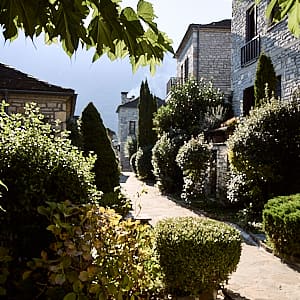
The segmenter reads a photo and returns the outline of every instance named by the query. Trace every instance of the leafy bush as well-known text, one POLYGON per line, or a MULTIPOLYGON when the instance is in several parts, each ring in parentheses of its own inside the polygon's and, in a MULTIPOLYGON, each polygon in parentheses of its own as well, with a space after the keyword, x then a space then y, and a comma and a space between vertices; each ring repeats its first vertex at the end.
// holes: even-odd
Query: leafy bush
POLYGON ((300 262, 300 193, 288 196, 282 196, 276 197, 268 201, 263 210, 263 226, 268 238, 272 245, 276 253, 286 258, 293 258, 300 262))
POLYGON ((142 180, 151 179, 149 180, 154 179, 152 161, 152 152, 153 146, 150 145, 145 147, 138 149, 136 157, 136 161, 135 163, 138 177, 142 180))
POLYGON ((101 205, 104 207, 112 209, 119 214, 123 216, 127 215, 131 209, 131 203, 129 199, 123 194, 120 187, 116 187, 114 191, 114 192, 107 193, 103 194, 102 198, 101 199, 101 205))
POLYGON ((131 156, 130 160, 130 164, 132 171, 136 174, 137 174, 136 161, 137 153, 135 153, 131 156))
POLYGON ((157 180, 158 186, 161 191, 167 193, 177 193, 181 192, 183 183, 183 175, 181 170, 176 162, 176 157, 179 149, 183 144, 186 137, 184 134, 176 133, 172 134, 168 133, 164 133, 157 142, 152 151, 152 162, 154 170, 154 174, 157 180))
POLYGON ((197 295, 207 290, 217 289, 219 284, 227 280, 229 275, 235 270, 240 258, 241 250, 241 239, 238 231, 227 224, 208 219, 191 217, 168 218, 159 222, 156 227, 156 245, 167 291, 176 295, 197 295))
POLYGON ((210 124, 215 124, 216 120, 212 121, 208 116, 207 112, 213 112, 213 108, 219 107, 218 114, 215 110, 215 116, 220 115, 221 122, 224 118, 225 110, 221 112, 221 107, 225 107, 223 94, 219 90, 214 88, 211 82, 206 82, 202 79, 198 81, 192 80, 187 81, 185 84, 175 86, 171 92, 171 97, 166 104, 158 109, 154 119, 154 127, 160 136, 165 132, 169 132, 170 129, 175 130, 183 130, 190 136, 196 136, 205 130, 210 129, 210 124))
MULTIPOLYGON (((243 174, 246 179, 246 186, 243 188, 248 189, 250 195, 249 199, 256 210, 261 212, 264 204, 273 196, 291 194, 299 192, 300 184, 300 158, 299 154, 300 134, 300 106, 299 102, 280 102, 276 100, 272 100, 259 107, 252 110, 249 116, 242 120, 235 131, 228 140, 230 165, 235 174, 243 174)), ((239 202, 239 199, 232 199, 232 201, 239 202)), ((233 183, 229 183, 232 187, 234 187, 233 183)), ((231 180, 236 180, 233 176, 231 180)), ((240 203, 247 205, 250 203, 240 203)))
MULTIPOLYGON (((153 251, 154 236, 153 231, 148 225, 141 225, 130 220, 122 220, 120 216, 113 211, 105 209, 93 204, 83 205, 75 205, 67 201, 61 203, 48 202, 46 206, 39 207, 39 213, 47 217, 49 224, 47 228, 54 237, 54 242, 42 252, 40 258, 36 258, 29 262, 27 270, 23 273, 21 283, 26 283, 29 289, 22 299, 36 299, 37 295, 43 299, 124 299, 134 299, 138 297, 145 298, 152 293, 159 292, 161 286, 159 266, 153 251)), ((16 288, 9 291, 11 297, 22 291, 16 288)))
POLYGON ((107 130, 104 125, 100 115, 93 103, 89 103, 82 113, 81 124, 81 129, 83 140, 83 150, 87 156, 91 151, 97 155, 93 170, 95 173, 95 183, 98 189, 104 193, 113 192, 115 187, 119 186, 119 180, 120 172, 117 158, 111 144, 111 141, 108 136, 107 130))
POLYGON ((127 138, 125 145, 125 154, 129 159, 131 158, 133 154, 137 152, 137 140, 135 136, 129 135, 127 138))
POLYGON ((0 114, 0 177, 7 187, 7 191, 3 191, 0 200, 0 205, 7 212, 0 212, 0 234, 2 243, 12 250, 12 254, 20 259, 39 254, 42 246, 49 243, 49 236, 45 231, 45 221, 36 211, 37 207, 48 201, 63 201, 68 199, 78 203, 84 203, 88 201, 98 201, 100 198, 93 183, 94 175, 91 171, 95 160, 93 156, 84 157, 81 151, 72 145, 65 132, 59 132, 43 122, 43 118, 35 104, 26 105, 24 115, 18 114, 6 115, 3 105, 0 114))
POLYGON ((181 196, 183 200, 189 203, 198 200, 204 201, 206 193, 205 192, 205 185, 207 178, 207 174, 211 152, 211 147, 208 143, 204 141, 204 137, 205 136, 201 135, 196 138, 193 138, 187 142, 179 149, 176 161, 183 173, 184 184, 183 188, 183 192, 181 196))

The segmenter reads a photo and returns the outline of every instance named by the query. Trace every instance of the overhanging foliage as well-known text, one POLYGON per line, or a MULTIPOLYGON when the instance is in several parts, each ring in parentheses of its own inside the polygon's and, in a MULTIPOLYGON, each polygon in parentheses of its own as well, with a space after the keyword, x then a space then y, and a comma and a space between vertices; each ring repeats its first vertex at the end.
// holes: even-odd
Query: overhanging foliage
POLYGON ((156 65, 163 61, 164 53, 168 51, 173 52, 170 39, 158 29, 154 20, 155 16, 152 4, 143 0, 139 0, 135 11, 132 7, 120 8, 121 0, 24 0, 1 0, 0 5, 0 22, 5 40, 13 41, 17 37, 20 30, 24 31, 26 37, 33 39, 43 33, 45 34, 45 42, 49 44, 59 41, 65 51, 69 56, 73 55, 80 46, 87 49, 94 48, 93 62, 105 54, 112 60, 129 56, 134 71, 140 66, 150 65, 150 70, 154 71, 156 65))

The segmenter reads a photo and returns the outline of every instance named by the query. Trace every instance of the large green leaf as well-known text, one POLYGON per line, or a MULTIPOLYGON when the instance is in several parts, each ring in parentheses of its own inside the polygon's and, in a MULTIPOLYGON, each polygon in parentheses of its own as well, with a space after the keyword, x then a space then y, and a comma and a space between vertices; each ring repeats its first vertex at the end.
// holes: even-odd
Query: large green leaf
POLYGON ((291 7, 289 12, 288 25, 289 30, 297 37, 299 38, 300 36, 300 5, 299 1, 295 1, 291 7))
POLYGON ((135 70, 139 65, 150 65, 151 68, 163 59, 164 53, 168 51, 173 52, 170 39, 163 33, 158 30, 156 23, 153 21, 155 17, 152 4, 143 0, 139 1, 136 11, 129 7, 122 9, 120 5, 122 0, 26 0, 0 0, 0 26, 4 27, 3 33, 5 40, 12 40, 18 36, 18 30, 23 30, 26 36, 32 39, 42 33, 45 33, 45 42, 49 44, 56 41, 60 41, 63 48, 68 55, 73 55, 80 45, 88 49, 94 47, 95 51, 94 60, 106 53, 110 59, 122 58, 128 54, 135 70), (146 33, 149 28, 153 32, 152 36, 146 33), (155 43, 154 47, 150 43, 155 43))

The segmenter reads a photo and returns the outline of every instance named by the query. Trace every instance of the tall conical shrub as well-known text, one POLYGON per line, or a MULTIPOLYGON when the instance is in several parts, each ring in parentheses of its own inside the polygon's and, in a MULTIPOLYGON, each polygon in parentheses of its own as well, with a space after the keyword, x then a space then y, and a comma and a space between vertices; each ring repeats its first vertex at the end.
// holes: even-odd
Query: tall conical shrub
POLYGON ((139 113, 138 130, 138 139, 137 137, 138 144, 138 148, 146 147, 150 145, 154 145, 157 139, 156 133, 153 129, 153 120, 154 114, 157 110, 157 105, 156 98, 150 92, 147 80, 144 82, 142 82, 140 89, 140 95, 138 109, 139 113))
POLYGON ((86 107, 82 113, 82 117, 81 130, 83 138, 83 149, 85 154, 88 155, 89 152, 92 151, 97 155, 97 159, 95 163, 94 169, 95 175, 95 182, 98 189, 105 193, 113 192, 115 187, 119 186, 119 177, 120 173, 118 163, 113 149, 105 127, 101 118, 100 114, 95 107, 91 101, 86 107))
POLYGON ((265 98, 271 98, 273 94, 275 94, 277 80, 275 71, 270 57, 269 57, 264 53, 262 52, 259 58, 257 66, 256 76, 254 84, 254 88, 255 104, 256 107, 260 105, 261 101, 265 98), (266 91, 266 83, 267 85, 267 94, 266 91))

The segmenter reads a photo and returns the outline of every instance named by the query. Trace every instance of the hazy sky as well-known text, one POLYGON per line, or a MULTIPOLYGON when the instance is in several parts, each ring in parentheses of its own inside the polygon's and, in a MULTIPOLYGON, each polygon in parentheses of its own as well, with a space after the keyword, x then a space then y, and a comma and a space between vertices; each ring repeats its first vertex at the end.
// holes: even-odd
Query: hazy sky
MULTIPOLYGON (((169 78, 176 75, 176 62, 170 54, 166 55, 163 63, 154 76, 150 76, 148 68, 139 69, 134 75, 131 70, 131 66, 127 59, 111 62, 105 56, 92 64, 92 52, 80 51, 71 59, 67 56, 59 45, 45 46, 42 39, 37 39, 33 44, 31 40, 27 40, 20 34, 19 38, 12 43, 6 42, 0 35, 0 44, 1 62, 44 81, 67 88, 73 88, 78 95, 75 114, 80 115, 87 103, 92 101, 99 111, 106 126, 117 132, 117 115, 115 111, 120 102, 120 95, 121 91, 127 91, 131 94, 138 95, 141 81, 147 78, 152 93, 164 100, 166 85, 169 78)), ((149 0, 153 5, 157 17, 156 21, 160 30, 165 31, 173 41, 173 48, 176 50, 190 23, 203 24, 224 19, 231 18, 231 0, 149 0)), ((122 7, 127 6, 136 7, 138 0, 123 0, 122 7)))

